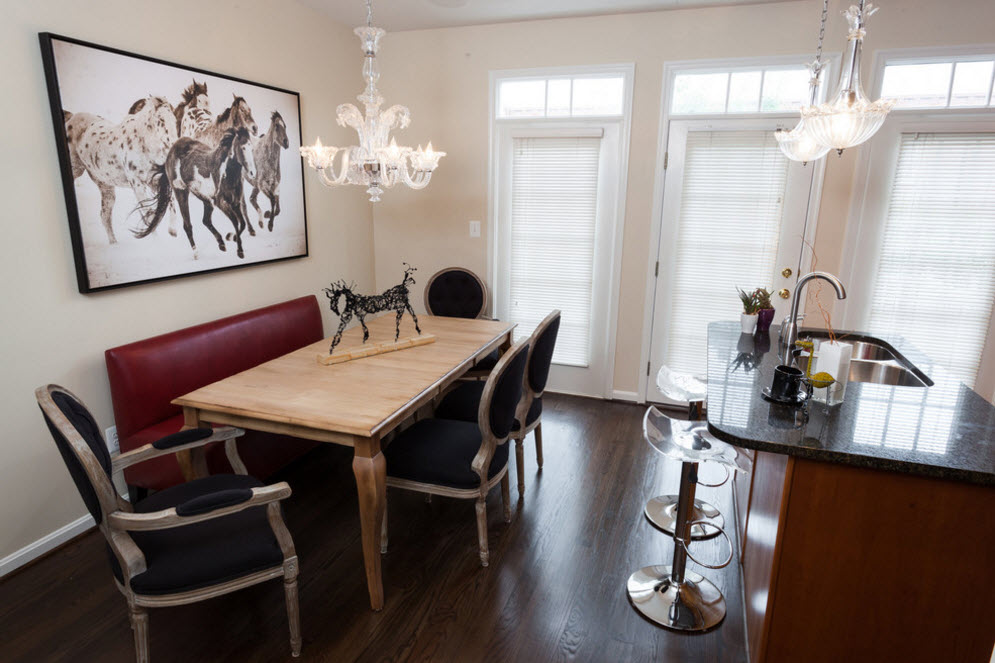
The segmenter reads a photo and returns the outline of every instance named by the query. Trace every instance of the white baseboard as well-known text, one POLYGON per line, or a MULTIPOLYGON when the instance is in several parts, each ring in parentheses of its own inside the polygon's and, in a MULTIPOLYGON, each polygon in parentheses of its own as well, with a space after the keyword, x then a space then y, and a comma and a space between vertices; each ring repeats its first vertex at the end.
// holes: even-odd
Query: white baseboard
POLYGON ((614 390, 612 396, 613 400, 624 401, 636 403, 640 403, 640 400, 637 392, 631 391, 614 390))
POLYGON ((0 560, 0 577, 5 575, 52 550, 62 544, 95 526, 95 522, 92 516, 87 514, 69 523, 0 560))

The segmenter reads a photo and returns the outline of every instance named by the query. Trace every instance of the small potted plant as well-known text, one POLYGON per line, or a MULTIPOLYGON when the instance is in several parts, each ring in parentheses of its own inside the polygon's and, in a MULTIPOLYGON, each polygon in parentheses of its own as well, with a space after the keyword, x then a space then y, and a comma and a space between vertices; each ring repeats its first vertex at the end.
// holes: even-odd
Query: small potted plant
POLYGON ((738 294, 743 306, 743 311, 741 314, 741 330, 743 334, 752 334, 757 326, 758 316, 758 306, 754 292, 747 292, 741 289, 737 288, 738 294))
POLYGON ((767 333, 772 322, 775 312, 774 306, 771 302, 771 293, 766 289, 761 287, 756 289, 752 294, 757 305, 757 324, 756 331, 760 333, 767 333))

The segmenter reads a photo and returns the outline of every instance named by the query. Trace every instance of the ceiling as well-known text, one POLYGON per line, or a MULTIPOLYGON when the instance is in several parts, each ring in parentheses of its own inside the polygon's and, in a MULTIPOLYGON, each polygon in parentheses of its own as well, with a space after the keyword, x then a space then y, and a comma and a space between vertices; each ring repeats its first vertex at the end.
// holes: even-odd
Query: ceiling
MULTIPOLYGON (((576 16, 586 16, 709 6, 777 2, 786 0, 374 0, 374 24, 389 31, 409 30, 576 16)), ((338 21, 356 27, 366 22, 365 0, 298 0, 303 3, 321 11, 338 21)))

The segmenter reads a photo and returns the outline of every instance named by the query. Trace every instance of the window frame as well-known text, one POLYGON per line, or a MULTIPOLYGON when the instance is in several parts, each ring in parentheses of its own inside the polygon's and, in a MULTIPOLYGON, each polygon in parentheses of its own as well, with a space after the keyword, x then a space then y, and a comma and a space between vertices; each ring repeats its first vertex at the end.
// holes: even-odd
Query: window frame
POLYGON ((613 196, 609 217, 611 244, 608 250, 607 316, 604 347, 599 350, 604 354, 599 358, 604 369, 603 383, 595 394, 581 394, 611 398, 613 394, 621 270, 621 258, 626 207, 635 68, 634 62, 613 64, 497 70, 489 71, 489 100, 488 229, 487 272, 493 293, 492 312, 496 312, 507 296, 499 270, 500 245, 503 229, 501 222, 505 200, 502 177, 508 167, 508 156, 502 154, 502 144, 515 132, 554 136, 568 135, 572 132, 602 130, 607 135, 617 135, 616 172, 604 173, 611 181, 613 196), (604 77, 623 76, 623 110, 621 115, 598 116, 516 117, 497 117, 498 85, 507 79, 545 79, 571 77, 604 77))
MULTIPOLYGON (((815 59, 811 55, 798 55, 691 60, 670 62, 665 65, 661 98, 661 112, 666 114, 669 120, 682 119, 753 119, 761 117, 774 118, 785 116, 800 117, 796 110, 707 113, 674 113, 670 110, 673 103, 673 89, 676 77, 682 74, 736 73, 758 70, 779 70, 799 68, 800 64, 815 59)), ((823 53, 823 59, 825 66, 822 73, 822 83, 816 103, 822 102, 835 89, 837 74, 841 57, 840 53, 823 53)), ((761 102, 763 80, 761 79, 761 102)))
MULTIPOLYGON (((882 49, 875 52, 872 65, 873 84, 871 90, 873 99, 880 99, 886 65, 901 65, 967 62, 983 60, 995 60, 995 43, 960 46, 942 46, 938 47, 882 49)), ((943 113, 945 117, 955 113, 967 116, 995 111, 995 90, 989 89, 989 105, 985 106, 894 108, 890 114, 893 118, 906 115, 943 113)), ((952 70, 948 90, 948 103, 954 75, 952 70)))
MULTIPOLYGON (((995 132, 995 106, 982 107, 894 109, 882 128, 860 152, 854 174, 855 185, 849 212, 840 276, 844 283, 854 285, 848 289, 848 300, 840 326, 849 329, 861 329, 869 317, 870 293, 856 284, 874 284, 890 193, 894 180, 894 171, 902 133, 950 133, 995 132)), ((881 90, 885 64, 898 60, 905 64, 917 58, 924 62, 947 62, 957 58, 995 52, 995 44, 964 47, 918 49, 890 49, 876 53, 874 65, 875 79, 873 87, 875 95, 881 90)), ((987 399, 995 401, 995 341, 989 341, 983 349, 974 390, 987 399)), ((995 313, 989 321, 988 338, 995 339, 995 313)))

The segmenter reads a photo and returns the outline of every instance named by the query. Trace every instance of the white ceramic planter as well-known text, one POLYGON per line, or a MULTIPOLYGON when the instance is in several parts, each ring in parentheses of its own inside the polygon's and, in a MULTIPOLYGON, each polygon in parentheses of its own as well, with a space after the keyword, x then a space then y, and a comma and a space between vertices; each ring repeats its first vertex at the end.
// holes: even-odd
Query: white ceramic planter
POLYGON ((753 334, 756 328, 758 318, 757 314, 751 314, 741 313, 741 318, 740 316, 742 333, 747 334, 753 334))

